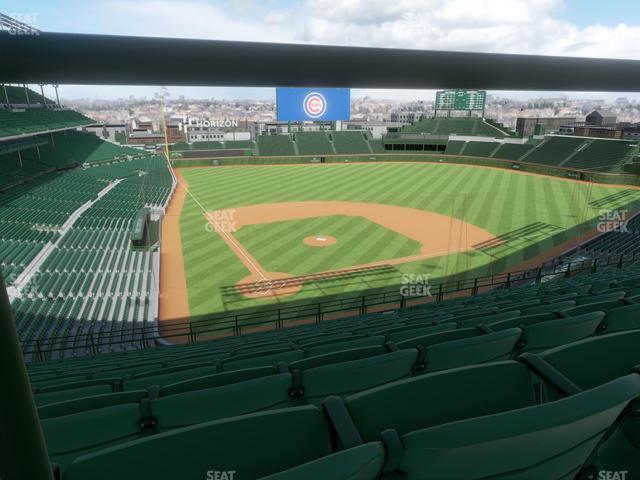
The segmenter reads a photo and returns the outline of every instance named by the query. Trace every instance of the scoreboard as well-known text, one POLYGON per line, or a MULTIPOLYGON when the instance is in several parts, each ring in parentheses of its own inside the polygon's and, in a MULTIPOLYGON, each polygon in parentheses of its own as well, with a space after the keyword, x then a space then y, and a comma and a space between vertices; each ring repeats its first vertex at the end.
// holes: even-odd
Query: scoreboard
POLYGON ((446 110, 450 111, 455 110, 465 111, 478 110, 484 110, 486 95, 486 91, 474 90, 443 90, 436 93, 435 110, 446 110))
POLYGON ((325 121, 350 120, 350 88, 314 88, 280 87, 276 89, 277 121, 325 121))

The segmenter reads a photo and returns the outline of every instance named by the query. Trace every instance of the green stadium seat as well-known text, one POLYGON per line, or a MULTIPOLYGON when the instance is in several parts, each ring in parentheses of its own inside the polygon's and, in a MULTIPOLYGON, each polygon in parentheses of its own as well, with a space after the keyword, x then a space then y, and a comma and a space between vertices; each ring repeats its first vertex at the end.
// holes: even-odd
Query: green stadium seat
MULTIPOLYGON (((581 389, 588 390, 630 373, 635 366, 640 365, 640 342, 640 330, 633 330, 625 332, 618 332, 581 340, 541 352, 536 355, 543 359, 562 373, 581 389)), ((547 395, 551 398, 559 398, 558 393, 552 388, 547 388, 547 395)))
POLYGON ((401 349, 408 348, 414 348, 420 345, 426 348, 432 345, 444 342, 461 339, 479 336, 483 334, 483 331, 474 327, 469 328, 453 329, 436 333, 430 333, 425 335, 421 335, 397 342, 397 346, 401 349))
POLYGON ((487 315, 475 316, 474 317, 461 320, 456 319, 458 328, 464 328, 476 326, 480 324, 489 324, 501 321, 512 319, 520 316, 521 312, 517 310, 511 310, 501 313, 496 313, 487 315))
POLYGON ((385 462, 385 450, 381 442, 372 442, 344 450, 273 475, 261 478, 261 480, 328 480, 377 480, 385 462))
POLYGON ((264 366, 245 369, 242 369, 203 376, 168 384, 161 386, 159 393, 160 396, 172 395, 195 390, 211 388, 249 380, 279 373, 279 370, 274 366, 264 366))
POLYGON ((316 356, 353 348, 359 348, 371 346, 382 346, 385 342, 385 337, 382 335, 374 335, 370 336, 364 336, 351 340, 348 338, 343 338, 339 340, 335 340, 319 341, 312 344, 307 344, 305 347, 308 356, 316 356))
MULTIPOLYGON (((147 388, 152 385, 165 385, 180 381, 185 381, 191 378, 196 378, 217 373, 217 365, 209 365, 191 368, 175 370, 168 373, 158 373, 154 375, 146 375, 123 380, 122 385, 122 390, 134 390, 138 388, 147 388)), ((154 372, 163 372, 161 370, 154 372)))
POLYGON ((327 365, 305 370, 301 373, 300 388, 296 390, 299 403, 305 401, 312 404, 320 405, 325 397, 332 395, 344 396, 392 381, 408 377, 412 374, 412 368, 417 359, 417 351, 413 349, 406 349, 368 358, 327 365))
POLYGON ((526 315, 505 320, 489 323, 486 326, 495 331, 503 330, 509 328, 520 327, 524 327, 538 323, 555 319, 560 318, 556 313, 548 312, 550 313, 542 313, 531 315, 526 315))
MULTIPOLYGON (((69 388, 34 394, 33 398, 37 406, 42 406, 52 404, 83 397, 106 394, 113 392, 113 388, 111 383, 102 383, 104 384, 92 385, 76 388, 69 388)), ((120 379, 112 379, 111 380, 117 381, 120 379)))
POLYGON ((634 304, 625 306, 617 307, 612 310, 606 310, 606 316, 602 325, 602 330, 598 333, 606 333, 606 334, 635 329, 640 329, 640 304, 634 304))
POLYGON ((156 419, 159 427, 162 431, 209 421, 251 413, 255 413, 263 410, 286 407, 292 382, 292 374, 282 373, 216 387, 174 394, 153 399, 149 402, 152 417, 156 419))
POLYGON ((147 396, 147 390, 134 390, 126 392, 116 392, 98 395, 79 397, 64 401, 45 405, 38 408, 38 415, 41 420, 65 415, 69 415, 90 410, 94 410, 111 406, 138 402, 143 398, 147 396))
POLYGON ((457 325, 453 322, 448 322, 437 325, 428 325, 424 326, 424 323, 420 322, 401 327, 400 327, 383 332, 386 334, 388 341, 395 342, 400 342, 408 339, 426 335, 455 330, 457 325))
MULTIPOLYGON (((417 430, 451 422, 527 407, 535 404, 530 373, 526 365, 513 361, 506 361, 483 365, 463 367, 442 372, 430 373, 380 386, 345 398, 344 403, 354 423, 364 442, 380 440, 380 434, 385 430, 393 428, 401 435, 417 430)), ((340 424, 335 424, 336 432, 340 435, 340 424)))
POLYGON ((357 360, 387 353, 387 349, 383 346, 375 345, 374 346, 362 347, 336 351, 334 352, 313 356, 300 360, 289 363, 290 370, 305 370, 312 368, 353 360, 357 360))
POLYGON ((590 337, 595 335, 599 326, 605 317, 605 313, 597 311, 577 316, 551 320, 527 326, 516 348, 515 355, 519 354, 523 352, 537 352, 549 349, 564 344, 590 337))
MULTIPOLYGON (((555 402, 437 426, 412 432, 387 443, 395 445, 395 470, 401 478, 412 479, 443 478, 486 479, 490 478, 533 479, 569 479, 589 470, 592 455, 605 435, 616 425, 618 417, 640 393, 640 375, 629 375, 588 391, 555 402)), ((386 437, 394 437, 392 430, 386 437)))
POLYGON ((158 434, 110 448, 77 459, 63 475, 63 480, 104 480, 109 479, 130 480, 139 479, 142 471, 146 478, 196 480, 205 478, 208 471, 234 472, 237 479, 252 480, 283 471, 329 455, 332 451, 328 426, 320 410, 312 406, 302 406, 217 420, 158 434))
POLYGON ((60 465, 63 472, 76 458, 88 453, 137 437, 139 433, 140 410, 138 402, 128 404, 118 405, 66 415, 43 419, 41 424, 48 451, 51 461, 60 465))
POLYGON ((594 311, 612 311, 632 304, 625 298, 617 300, 601 301, 596 301, 592 303, 584 303, 578 306, 567 309, 561 312, 563 314, 567 316, 575 316, 594 311))
POLYGON ((266 354, 262 352, 258 355, 254 353, 243 355, 243 358, 233 357, 222 362, 222 371, 227 371, 251 368, 254 367, 274 365, 280 362, 292 362, 304 358, 304 350, 290 350, 288 349, 277 353, 266 354))
POLYGON ((425 372, 430 372, 477 364, 509 359, 522 334, 522 330, 518 328, 512 328, 484 335, 441 343, 426 348, 425 372))

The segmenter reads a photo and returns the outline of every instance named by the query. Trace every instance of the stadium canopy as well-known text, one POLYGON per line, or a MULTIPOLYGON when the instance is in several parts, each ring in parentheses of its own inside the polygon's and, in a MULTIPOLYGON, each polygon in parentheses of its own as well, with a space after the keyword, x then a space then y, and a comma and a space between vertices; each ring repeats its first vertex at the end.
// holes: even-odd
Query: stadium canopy
POLYGON ((513 90, 605 91, 631 92, 640 91, 640 61, 634 60, 416 50, 183 39, 37 32, 32 35, 13 35, 0 31, 0 83, 22 83, 223 86, 310 86, 399 89, 434 88, 453 88, 513 90))

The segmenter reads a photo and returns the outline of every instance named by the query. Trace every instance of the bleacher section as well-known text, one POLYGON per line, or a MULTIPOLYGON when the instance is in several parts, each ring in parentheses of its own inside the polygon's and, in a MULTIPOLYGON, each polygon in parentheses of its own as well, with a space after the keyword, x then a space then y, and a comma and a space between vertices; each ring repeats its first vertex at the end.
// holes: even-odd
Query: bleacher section
POLYGON ((585 143, 586 139, 579 137, 569 137, 551 136, 534 148, 523 160, 527 162, 549 165, 560 165, 568 156, 572 154, 585 143))
POLYGON ((402 131, 407 133, 414 132, 445 135, 466 135, 485 136, 498 138, 502 138, 510 136, 507 131, 502 130, 497 127, 486 122, 483 119, 475 117, 471 118, 453 118, 437 117, 435 118, 426 118, 407 126, 403 127, 402 131))
POLYGON ((527 144, 517 144, 505 143, 499 147, 497 151, 493 154, 493 158, 497 158, 511 160, 518 160, 530 150, 533 148, 533 145, 527 144))
POLYGON ((264 156, 295 155, 296 153, 294 145, 289 135, 262 135, 258 137, 257 145, 258 155, 264 156))
POLYGON ((0 104, 6 103, 8 97, 9 104, 25 105, 30 104, 54 105, 52 104, 56 103, 52 100, 42 96, 41 94, 29 88, 27 88, 26 94, 24 87, 5 85, 0 88, 0 104), (6 90, 6 96, 4 95, 6 90))
POLYGON ((640 216, 636 216, 627 221, 614 221, 604 225, 610 227, 610 230, 599 237, 595 241, 588 244, 584 251, 594 257, 613 255, 634 255, 640 253, 640 216))
POLYGON ((590 143, 586 147, 563 165, 568 168, 577 168, 604 171, 621 170, 621 164, 625 163, 632 151, 630 142, 615 140, 595 140, 590 143))
POLYGON ((292 135, 296 143, 300 155, 315 155, 332 154, 336 153, 334 150, 327 134, 323 132, 298 132, 292 135))
POLYGON ((15 269, 6 283, 22 290, 12 304, 21 341, 27 344, 63 335, 69 339, 65 344, 49 343, 42 353, 46 358, 89 354, 92 341, 99 342, 105 335, 117 343, 108 349, 140 348, 146 340, 132 329, 145 326, 151 320, 152 290, 157 290, 157 273, 152 272, 153 252, 131 250, 129 238, 134 217, 140 208, 147 206, 163 208, 171 190, 172 178, 161 157, 150 156, 61 174, 38 190, 33 190, 13 201, 9 207, 29 208, 33 204, 64 204, 66 209, 54 217, 58 221, 45 224, 52 232, 49 241, 58 240, 33 276, 20 281, 15 269), (88 201, 95 202, 67 228, 61 228, 73 212, 88 201), (97 199, 97 193, 109 186, 113 187, 103 196, 97 199))
POLYGON ((11 111, 0 108, 0 138, 5 137, 29 134, 49 130, 53 130, 77 127, 95 123, 94 121, 75 111, 40 107, 24 108, 23 111, 11 111))
POLYGON ((32 144, 8 154, 0 154, 0 164, 2 168, 0 175, 0 191, 10 186, 22 183, 44 173, 67 168, 85 163, 94 163, 111 160, 118 158, 124 158, 128 155, 139 155, 139 151, 133 148, 123 147, 102 140, 91 134, 72 131, 65 131, 51 134, 28 137, 32 144))
POLYGON ((137 479, 141 470, 157 479, 198 478, 213 465, 245 479, 295 480, 303 478, 514 478, 573 478, 580 471, 640 471, 639 428, 630 405, 640 397, 640 335, 640 266, 636 265, 537 284, 530 284, 384 313, 378 313, 192 344, 32 364, 28 369, 51 461, 60 465, 63 479, 137 479), (459 451, 474 462, 459 462, 459 451))
POLYGON ((491 154, 498 146, 495 142, 468 142, 464 149, 463 154, 469 156, 480 156, 489 157, 491 154))
POLYGON ((340 154, 354 154, 371 153, 369 147, 367 138, 363 132, 359 131, 355 131, 351 132, 347 131, 336 131, 330 133, 333 140, 336 152, 340 154))
POLYGON ((87 332, 95 333, 98 340, 103 334, 119 335, 122 343, 114 349, 131 348, 146 340, 126 333, 134 325, 144 325, 155 317, 150 309, 152 296, 157 294, 157 287, 152 282, 152 258, 157 253, 133 251, 129 248, 129 236, 133 219, 140 208, 147 206, 164 208, 173 183, 171 174, 161 157, 143 155, 137 150, 103 141, 91 134, 71 131, 29 137, 32 142, 0 156, 2 171, 0 178, 0 253, 2 272, 10 292, 20 338, 25 346, 45 340, 50 336, 67 335, 73 339, 66 345, 48 345, 48 349, 67 348, 53 353, 52 357, 87 354, 87 332))

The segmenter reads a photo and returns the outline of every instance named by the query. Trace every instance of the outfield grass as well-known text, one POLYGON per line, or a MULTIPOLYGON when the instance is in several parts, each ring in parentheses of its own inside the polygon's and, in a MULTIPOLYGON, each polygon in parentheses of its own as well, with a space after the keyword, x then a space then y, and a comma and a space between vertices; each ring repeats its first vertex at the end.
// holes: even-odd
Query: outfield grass
MULTIPOLYGON (((464 219, 504 239, 503 245, 491 249, 444 256, 397 266, 404 273, 431 273, 435 280, 457 274, 473 276, 500 272, 586 231, 585 224, 594 226, 601 209, 623 208, 632 198, 638 200, 637 192, 623 200, 601 201, 625 188, 582 184, 556 178, 521 174, 504 170, 442 164, 339 164, 295 166, 199 168, 180 170, 190 186, 192 196, 187 196, 180 223, 191 315, 200 315, 225 310, 219 287, 235 284, 249 273, 217 234, 207 230, 202 208, 208 211, 256 204, 295 201, 354 201, 387 204, 421 209, 464 219), (589 204, 600 199, 598 206, 589 204)), ((240 229, 237 235, 246 246, 257 251, 261 261, 269 270, 308 274, 314 268, 328 269, 348 266, 348 257, 343 254, 314 259, 307 264, 300 248, 300 234, 276 246, 273 235, 278 226, 273 223, 269 229, 265 224, 240 229)), ((330 286, 306 287, 296 298, 306 297, 344 290, 356 290, 400 281, 394 277, 365 279, 361 282, 332 282, 330 286)), ((363 249, 354 248, 352 264, 362 263, 363 249)), ((393 250, 404 252, 402 243, 407 240, 402 237, 393 241, 393 250)), ((371 242, 371 249, 376 245, 383 250, 384 242, 371 242)))

